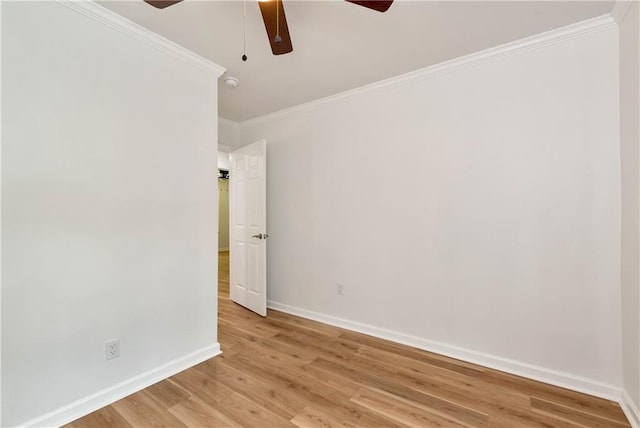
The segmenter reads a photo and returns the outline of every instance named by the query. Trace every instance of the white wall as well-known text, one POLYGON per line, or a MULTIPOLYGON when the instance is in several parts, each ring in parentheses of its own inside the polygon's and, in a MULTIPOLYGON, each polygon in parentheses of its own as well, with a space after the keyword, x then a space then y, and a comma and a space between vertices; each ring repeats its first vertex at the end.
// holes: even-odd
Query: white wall
POLYGON ((219 117, 218 120, 218 126, 219 144, 220 150, 225 152, 229 152, 238 147, 239 139, 239 125, 238 123, 225 118, 219 117))
POLYGON ((268 297, 272 305, 418 343, 431 348, 613 398, 621 386, 620 279, 620 202, 618 126, 618 31, 608 23, 594 32, 578 30, 574 36, 529 50, 514 46, 514 52, 436 72, 240 124, 244 144, 266 137, 268 146, 268 297), (336 283, 344 283, 344 296, 337 296, 336 283))
POLYGON ((640 409, 640 228, 640 212, 639 208, 640 190, 640 114, 639 101, 640 93, 639 78, 640 48, 638 39, 640 35, 639 19, 640 9, 637 2, 632 2, 631 8, 626 13, 620 27, 620 118, 622 198, 622 291, 624 382, 625 389, 637 409, 640 409))
POLYGON ((57 2, 2 2, 2 123, 3 127, 2 168, 2 426, 16 425, 53 411, 38 424, 60 424, 69 416, 137 387, 179 365, 213 354, 217 348, 216 235, 217 66, 210 69, 198 66, 173 50, 171 54, 71 9, 84 5, 62 5, 57 2), (120 358, 105 362, 105 340, 121 338, 120 358))
POLYGON ((229 170, 230 166, 229 156, 229 152, 219 151, 218 152, 218 156, 217 165, 219 169, 228 170, 229 170))

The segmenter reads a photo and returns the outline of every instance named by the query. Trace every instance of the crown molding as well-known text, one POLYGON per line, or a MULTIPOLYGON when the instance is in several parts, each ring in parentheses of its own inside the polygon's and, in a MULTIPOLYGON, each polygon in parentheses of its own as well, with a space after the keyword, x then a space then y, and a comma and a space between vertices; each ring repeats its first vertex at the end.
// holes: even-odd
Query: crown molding
POLYGON ((225 123, 231 126, 236 127, 239 125, 239 122, 234 121, 230 119, 225 118, 221 116, 218 116, 218 121, 221 122, 225 123))
POLYGON ((237 146, 240 139, 240 123, 220 116, 218 116, 218 121, 219 129, 221 125, 227 126, 226 127, 231 130, 231 134, 227 133, 223 133, 225 138, 221 139, 220 137, 221 133, 219 131, 219 142, 218 146, 220 151, 227 152, 231 152, 237 146))
POLYGON ((180 59, 205 71, 213 73, 217 79, 225 72, 224 68, 165 38, 121 16, 90 0, 82 0, 78 1, 70 0, 54 0, 59 4, 69 8, 96 21, 112 28, 163 53, 174 57, 180 59))
POLYGON ((578 37, 616 27, 616 22, 610 13, 562 27, 501 45, 430 66, 354 89, 264 115, 241 122, 241 126, 252 125, 294 113, 309 110, 326 103, 377 90, 387 89, 433 77, 502 57, 567 41, 578 37))
POLYGON ((226 153, 230 153, 234 150, 233 149, 231 146, 224 144, 220 144, 219 142, 218 147, 218 151, 224 152, 226 153))
POLYGON ((633 0, 616 0, 610 14, 617 24, 620 26, 629 10, 633 0))

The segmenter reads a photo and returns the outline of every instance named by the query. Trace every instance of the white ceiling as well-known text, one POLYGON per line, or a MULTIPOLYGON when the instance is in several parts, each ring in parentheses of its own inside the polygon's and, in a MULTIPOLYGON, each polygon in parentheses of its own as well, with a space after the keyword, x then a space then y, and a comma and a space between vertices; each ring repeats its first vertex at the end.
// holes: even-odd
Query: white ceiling
POLYGON ((285 1, 285 9, 294 50, 291 54, 272 56, 257 3, 253 0, 246 1, 247 39, 248 62, 241 61, 243 38, 243 3, 239 1, 203 1, 187 0, 162 11, 139 1, 101 1, 102 5, 131 20, 225 67, 228 74, 240 79, 240 87, 231 90, 220 82, 219 115, 234 121, 241 121, 338 93, 521 38, 607 13, 611 10, 614 2, 582 1, 557 2, 413 1, 396 0, 387 13, 380 13, 343 1, 285 1))

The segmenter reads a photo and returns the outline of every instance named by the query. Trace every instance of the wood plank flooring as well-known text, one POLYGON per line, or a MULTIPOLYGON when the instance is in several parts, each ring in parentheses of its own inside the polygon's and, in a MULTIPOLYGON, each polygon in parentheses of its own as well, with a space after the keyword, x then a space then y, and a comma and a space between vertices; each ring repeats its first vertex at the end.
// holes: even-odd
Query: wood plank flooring
POLYGON ((71 423, 69 427, 297 427, 305 428, 368 427, 599 427, 614 428, 630 426, 617 403, 563 389, 357 333, 274 311, 263 319, 228 300, 229 284, 228 253, 220 253, 219 334, 223 355, 207 361, 71 423))

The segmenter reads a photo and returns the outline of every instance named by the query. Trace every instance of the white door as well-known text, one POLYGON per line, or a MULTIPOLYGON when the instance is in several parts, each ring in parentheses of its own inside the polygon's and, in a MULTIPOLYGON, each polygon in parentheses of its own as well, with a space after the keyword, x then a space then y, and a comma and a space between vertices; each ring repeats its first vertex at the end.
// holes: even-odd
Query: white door
POLYGON ((230 296, 231 300, 261 315, 266 316, 266 164, 266 141, 263 140, 230 153, 230 178, 229 187, 230 209, 230 296))

